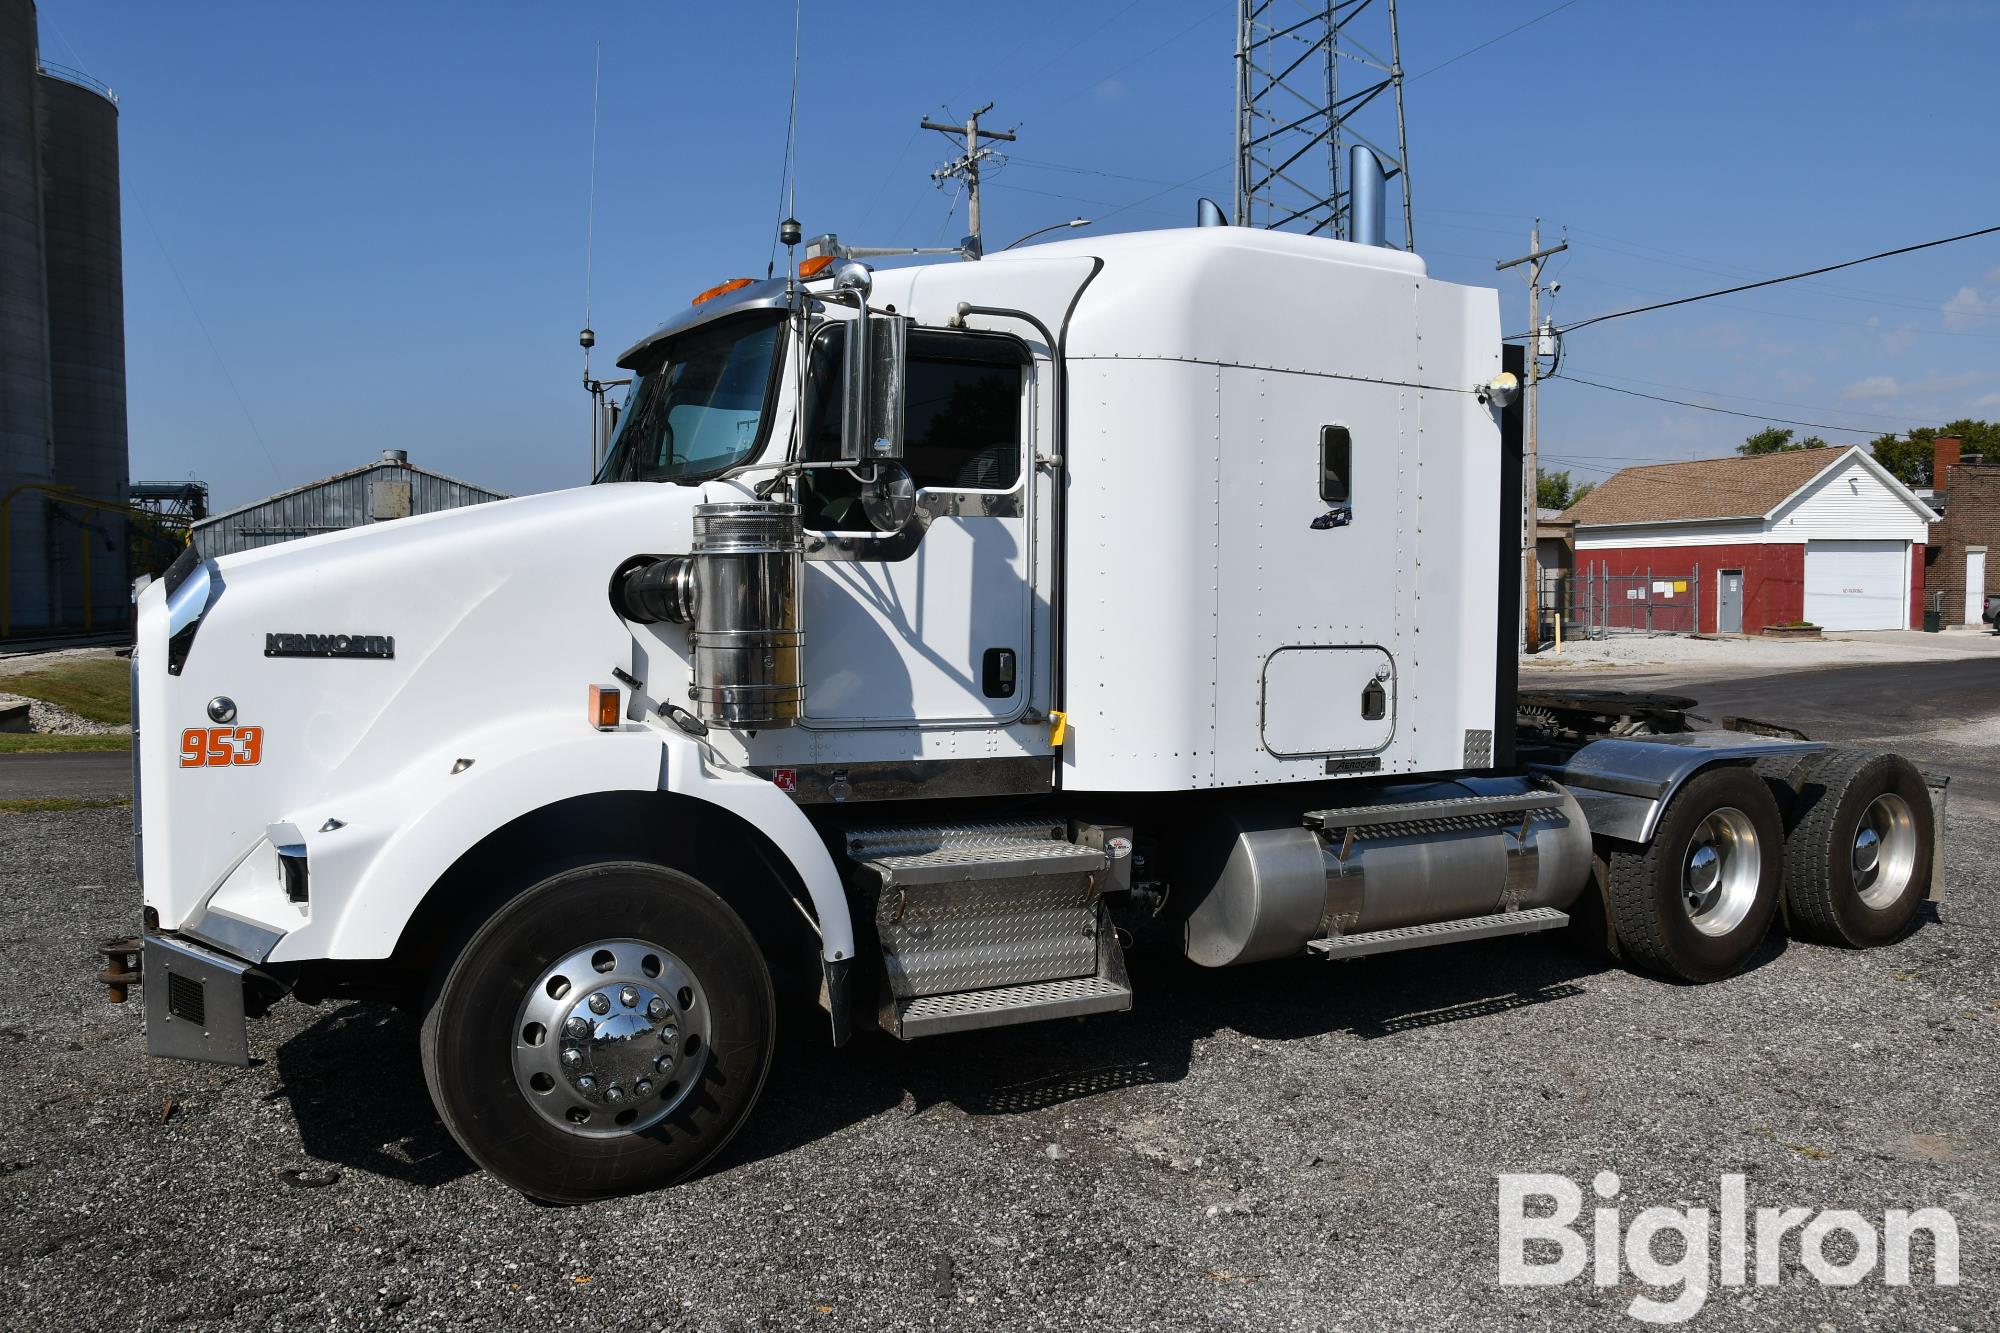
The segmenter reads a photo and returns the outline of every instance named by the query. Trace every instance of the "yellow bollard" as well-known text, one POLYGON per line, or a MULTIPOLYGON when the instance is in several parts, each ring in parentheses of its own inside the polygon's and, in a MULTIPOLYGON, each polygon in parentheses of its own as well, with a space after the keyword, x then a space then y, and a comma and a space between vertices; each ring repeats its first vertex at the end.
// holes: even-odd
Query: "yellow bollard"
POLYGON ((1562 649, 1562 613, 1557 612, 1554 618, 1554 655, 1559 657, 1562 649))

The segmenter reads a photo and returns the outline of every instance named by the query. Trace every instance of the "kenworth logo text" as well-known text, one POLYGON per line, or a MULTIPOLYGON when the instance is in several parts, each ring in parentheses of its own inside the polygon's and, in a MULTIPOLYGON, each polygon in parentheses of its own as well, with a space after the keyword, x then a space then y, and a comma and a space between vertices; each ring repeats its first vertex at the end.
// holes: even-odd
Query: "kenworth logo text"
POLYGON ((265 657, 324 657, 394 659, 394 636, 331 634, 295 634, 274 633, 266 635, 265 657))

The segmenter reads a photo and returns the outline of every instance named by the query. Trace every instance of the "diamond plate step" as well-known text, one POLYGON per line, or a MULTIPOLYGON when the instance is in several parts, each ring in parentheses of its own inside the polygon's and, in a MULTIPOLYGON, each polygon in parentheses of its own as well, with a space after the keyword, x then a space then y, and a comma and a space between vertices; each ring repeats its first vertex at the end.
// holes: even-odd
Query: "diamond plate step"
POLYGON ((1064 875, 1101 871, 1108 864, 1104 852, 1062 840, 1003 842, 984 846, 957 846, 904 854, 877 854, 862 863, 878 875, 884 888, 981 880, 1064 875))
POLYGON ((1065 821, 1041 819, 859 828, 845 834, 855 895, 868 909, 880 944, 890 996, 902 1000, 1085 977, 1098 972, 1102 916, 1098 891, 1108 862, 1104 851, 1068 841, 1065 821))
POLYGON ((845 835, 847 854, 852 860, 863 861, 885 856, 907 856, 948 850, 999 847, 1027 842, 1067 841, 1067 825, 1057 819, 1029 819, 1025 820, 988 820, 943 824, 870 826, 848 829, 845 835))
POLYGON ((1349 958, 1486 938, 1528 934, 1565 925, 1569 919, 1566 913, 1552 908, 1530 908, 1484 916, 1377 931, 1354 933, 1311 941, 1307 947, 1313 954, 1330 959, 1349 958))
POLYGON ((1499 795, 1476 795, 1438 800, 1333 808, 1309 812, 1302 818, 1306 826, 1327 832, 1452 819, 1475 818, 1489 820, 1561 808, 1564 796, 1557 790, 1499 795))
POLYGON ((1131 1007, 1132 992, 1121 976, 1092 976, 900 1000, 896 1007, 897 1034, 904 1039, 1088 1014, 1125 1011, 1131 1007))

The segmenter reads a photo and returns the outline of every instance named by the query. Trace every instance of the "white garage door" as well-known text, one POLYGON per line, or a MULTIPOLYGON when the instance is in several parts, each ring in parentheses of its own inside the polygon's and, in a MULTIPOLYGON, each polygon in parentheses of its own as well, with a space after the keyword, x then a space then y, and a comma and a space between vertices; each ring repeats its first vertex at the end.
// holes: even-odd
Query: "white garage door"
POLYGON ((1908 542, 1893 541, 1831 541, 1807 543, 1804 564, 1804 618, 1827 629, 1852 630, 1906 628, 1906 610, 1908 542))

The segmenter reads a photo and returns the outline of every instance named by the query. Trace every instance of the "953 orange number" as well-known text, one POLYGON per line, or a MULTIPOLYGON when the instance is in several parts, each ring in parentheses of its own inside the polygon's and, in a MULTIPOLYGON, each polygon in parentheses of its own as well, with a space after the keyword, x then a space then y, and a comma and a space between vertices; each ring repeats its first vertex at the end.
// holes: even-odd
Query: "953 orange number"
POLYGON ((182 733, 179 766, 186 767, 257 765, 261 761, 263 730, 258 726, 190 728, 182 733))

